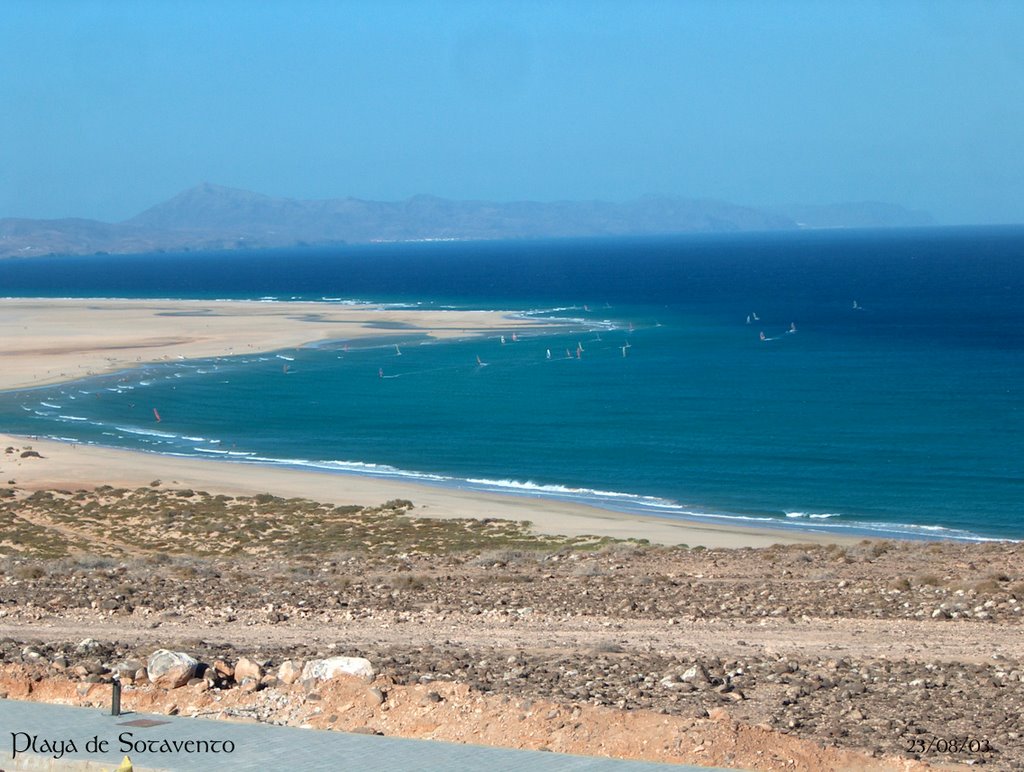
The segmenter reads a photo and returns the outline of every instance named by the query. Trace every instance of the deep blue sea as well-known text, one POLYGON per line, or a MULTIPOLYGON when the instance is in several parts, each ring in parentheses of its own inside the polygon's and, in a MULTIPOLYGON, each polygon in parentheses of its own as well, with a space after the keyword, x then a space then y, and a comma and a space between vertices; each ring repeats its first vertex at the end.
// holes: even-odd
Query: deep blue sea
POLYGON ((437 484, 579 500, 627 511, 836 532, 909 537, 1024 538, 1024 228, 962 228, 512 242, 395 244, 267 251, 0 260, 0 296, 303 299, 330 302, 372 301, 430 308, 486 308, 564 320, 557 334, 484 337, 437 344, 402 329, 382 330, 382 339, 225 359, 148 365, 127 373, 0 396, 0 430, 167 453, 412 478, 437 484))

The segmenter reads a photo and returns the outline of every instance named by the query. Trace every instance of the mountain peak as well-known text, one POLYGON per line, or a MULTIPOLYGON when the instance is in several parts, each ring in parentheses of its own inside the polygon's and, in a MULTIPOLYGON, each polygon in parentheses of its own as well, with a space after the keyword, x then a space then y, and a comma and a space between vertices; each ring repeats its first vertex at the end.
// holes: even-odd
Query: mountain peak
POLYGON ((154 206, 125 222, 127 225, 150 228, 200 230, 214 228, 248 226, 252 219, 286 201, 250 191, 203 182, 179 193, 170 199, 154 206))

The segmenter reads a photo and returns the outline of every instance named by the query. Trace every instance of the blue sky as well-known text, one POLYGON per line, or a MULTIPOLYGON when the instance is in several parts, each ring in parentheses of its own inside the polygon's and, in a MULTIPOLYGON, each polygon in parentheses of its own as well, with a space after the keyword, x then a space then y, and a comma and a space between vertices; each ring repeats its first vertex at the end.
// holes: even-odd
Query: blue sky
POLYGON ((0 216, 126 218, 201 181, 298 198, 354 197, 395 201, 422 192, 457 199, 532 200, 587 199, 625 200, 648 194, 720 199, 750 205, 877 200, 928 210, 942 223, 1024 222, 1024 2, 625 2, 386 2, 71 1, 5 0, 0 10, 0 216))

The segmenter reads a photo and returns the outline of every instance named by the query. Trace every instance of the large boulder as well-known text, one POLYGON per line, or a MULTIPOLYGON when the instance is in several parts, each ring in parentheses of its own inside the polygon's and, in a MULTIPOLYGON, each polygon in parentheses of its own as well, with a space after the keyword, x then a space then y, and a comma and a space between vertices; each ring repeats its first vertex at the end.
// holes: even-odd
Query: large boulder
POLYGON ((302 680, 328 680, 339 674, 347 674, 359 677, 371 682, 375 675, 372 664, 366 658, 356 657, 335 656, 329 658, 312 660, 306 663, 301 676, 302 680))
POLYGON ((161 649, 154 652, 149 658, 147 664, 147 673, 150 680, 153 684, 161 688, 172 689, 185 685, 196 674, 199 663, 188 654, 161 649))

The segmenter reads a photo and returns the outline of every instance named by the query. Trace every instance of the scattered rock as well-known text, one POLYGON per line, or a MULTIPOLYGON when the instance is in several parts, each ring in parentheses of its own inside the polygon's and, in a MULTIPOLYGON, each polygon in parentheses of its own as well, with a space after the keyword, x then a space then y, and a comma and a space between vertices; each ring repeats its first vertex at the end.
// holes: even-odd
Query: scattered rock
POLYGON ((293 684, 301 678, 303 670, 303 664, 290 659, 282 663, 278 669, 277 674, 277 678, 282 682, 286 684, 293 684))
POLYGON ((234 667, 233 675, 236 681, 241 682, 247 679, 259 680, 264 676, 263 669, 259 664, 248 658, 242 656, 236 663, 234 667))

